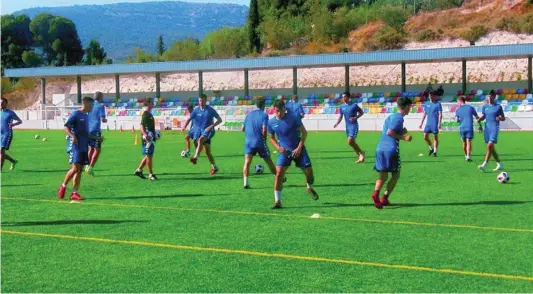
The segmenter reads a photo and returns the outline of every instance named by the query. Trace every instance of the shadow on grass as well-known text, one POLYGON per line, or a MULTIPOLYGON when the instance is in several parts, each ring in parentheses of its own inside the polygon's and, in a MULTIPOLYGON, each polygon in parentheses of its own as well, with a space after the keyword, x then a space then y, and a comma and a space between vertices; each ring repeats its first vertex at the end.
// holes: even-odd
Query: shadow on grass
MULTIPOLYGON (((392 203, 391 208, 411 207, 430 206, 461 206, 484 205, 496 205, 494 206, 503 205, 511 205, 526 204, 533 203, 533 201, 478 201, 476 202, 465 202, 443 203, 426 203, 422 204, 418 203, 392 203)), ((317 207, 325 208, 328 207, 359 207, 374 206, 373 203, 359 203, 355 204, 337 203, 333 203, 325 202, 323 206, 305 206, 300 208, 317 207)))
POLYGON ((176 195, 164 195, 142 196, 137 196, 115 197, 91 197, 91 199, 108 200, 124 200, 143 199, 161 199, 182 198, 202 197, 211 196, 217 196, 230 195, 228 194, 178 194, 176 195))
POLYGON ((57 170, 22 170, 22 172, 29 173, 57 173, 61 172, 62 173, 66 173, 69 169, 70 167, 67 166, 65 169, 57 170))
POLYGON ((90 225, 105 225, 110 224, 133 223, 144 223, 150 221, 140 220, 58 220, 56 221, 44 221, 22 222, 10 222, 2 223, 2 226, 36 226, 59 225, 75 225, 79 224, 90 225))
POLYGON ((43 184, 16 184, 8 185, 10 184, 5 185, 7 184, 2 184, 2 187, 18 187, 35 186, 40 186, 43 184))

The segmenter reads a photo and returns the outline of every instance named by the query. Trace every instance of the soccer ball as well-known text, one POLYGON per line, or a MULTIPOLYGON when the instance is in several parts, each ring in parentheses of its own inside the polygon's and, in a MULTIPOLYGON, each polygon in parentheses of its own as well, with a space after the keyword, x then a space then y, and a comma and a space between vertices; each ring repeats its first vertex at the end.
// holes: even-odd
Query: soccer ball
POLYGON ((261 165, 257 164, 255 167, 255 173, 258 174, 262 174, 264 171, 264 167, 261 165))
POLYGON ((503 184, 509 182, 510 178, 507 172, 503 172, 501 173, 497 176, 498 183, 499 182, 503 184))
POLYGON ((161 132, 158 130, 156 130, 155 133, 155 137, 156 139, 160 139, 161 137, 161 132))
POLYGON ((46 137, 42 139, 43 142, 47 142, 47 138, 46 137))
POLYGON ((69 135, 66 135, 66 139, 67 141, 71 138, 70 137, 69 135))
POLYGON ((184 150, 181 152, 181 157, 185 158, 188 157, 190 156, 188 155, 190 155, 188 151, 184 150))
POLYGON ((40 139, 40 135, 36 134, 35 137, 36 140, 40 139))

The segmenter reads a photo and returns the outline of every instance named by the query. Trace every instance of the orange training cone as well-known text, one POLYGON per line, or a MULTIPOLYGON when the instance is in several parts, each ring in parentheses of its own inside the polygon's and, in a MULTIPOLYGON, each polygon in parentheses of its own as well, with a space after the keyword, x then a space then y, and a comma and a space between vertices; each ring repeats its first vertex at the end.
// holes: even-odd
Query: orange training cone
POLYGON ((138 139, 138 134, 135 135, 135 140, 134 145, 138 145, 139 144, 138 139))

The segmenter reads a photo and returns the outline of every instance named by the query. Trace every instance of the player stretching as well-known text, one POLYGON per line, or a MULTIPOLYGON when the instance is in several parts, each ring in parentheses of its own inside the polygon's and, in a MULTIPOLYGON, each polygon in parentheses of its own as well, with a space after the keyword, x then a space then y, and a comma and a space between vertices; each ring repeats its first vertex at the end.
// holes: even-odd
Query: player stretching
MULTIPOLYGON (((198 130, 193 122, 189 120, 187 120, 187 124, 183 126, 184 131, 187 127, 189 122, 191 123, 191 126, 185 138, 185 144, 186 148, 185 153, 186 151, 185 156, 188 157, 190 156, 190 142, 191 138, 194 140, 200 136, 196 134, 198 130)), ((190 117, 193 111, 194 107, 191 103, 187 107, 188 112, 190 117)), ((197 141, 194 141, 195 146, 197 145, 197 141)))
MULTIPOLYGON (((472 145, 472 141, 474 133, 473 126, 473 116, 477 119, 479 118, 477 113, 475 109, 470 105, 466 105, 466 101, 463 95, 458 100, 460 107, 456 111, 456 116, 457 120, 460 124, 459 130, 461 138, 463 142, 463 148, 465 155, 465 161, 472 162, 471 155, 472 145)), ((482 128, 481 123, 479 123, 479 129, 481 132, 482 128)))
POLYGON ((385 206, 390 205, 389 198, 397 183, 400 176, 401 162, 400 158, 399 143, 400 140, 411 141, 412 139, 411 135, 406 135, 407 131, 404 127, 404 116, 409 114, 412 102, 407 98, 401 98, 397 101, 399 112, 391 115, 385 120, 380 140, 376 150, 376 159, 374 168, 379 174, 379 178, 376 182, 375 189, 372 195, 372 199, 376 208, 381 209, 385 206), (379 195, 381 190, 388 178, 388 173, 392 174, 383 197, 379 200, 379 195))
POLYGON ((364 162, 365 158, 365 154, 356 142, 356 140, 359 128, 358 123, 358 119, 363 116, 364 112, 356 103, 352 103, 351 100, 350 93, 346 91, 343 95, 344 104, 340 105, 340 114, 334 126, 335 129, 340 123, 344 117, 346 124, 346 133, 347 137, 348 145, 351 146, 358 156, 356 163, 360 163, 364 162))
POLYGON ((11 162, 10 170, 14 170, 16 165, 19 162, 13 158, 6 153, 7 150, 9 150, 13 137, 13 132, 12 128, 23 123, 13 110, 7 109, 8 101, 6 98, 1 98, 1 155, 0 153, 1 161, 1 166, 2 170, 6 159, 11 162), (14 124, 13 121, 17 121, 14 124))
MULTIPOLYGON (((103 94, 100 92, 95 92, 94 97, 95 102, 94 103, 92 109, 89 113, 89 133, 90 135, 98 138, 102 137, 101 130, 101 123, 107 123, 105 107, 102 103, 103 101, 103 94)), ((98 159, 101 152, 101 142, 103 141, 98 140, 90 139, 89 144, 89 151, 88 156, 90 162, 86 170, 90 176, 94 176, 94 167, 98 159)))
POLYGON ((207 96, 203 93, 199 98, 199 107, 195 108, 187 121, 185 125, 188 125, 189 121, 193 119, 194 126, 198 127, 199 138, 197 138, 197 148, 194 156, 190 159, 191 163, 196 164, 203 147, 211 164, 212 169, 209 174, 213 175, 217 173, 218 169, 211 151, 211 140, 215 134, 215 127, 219 125, 222 121, 218 113, 211 107, 206 104, 207 96), (213 121, 216 117, 216 122, 213 121))
POLYGON ((427 104, 424 108, 424 114, 421 123, 419 127, 421 130, 425 120, 427 116, 426 124, 424 130, 424 139, 427 143, 429 148, 428 156, 434 155, 436 158, 437 154, 437 150, 439 143, 439 138, 438 136, 441 125, 443 115, 442 114, 442 106, 436 93, 433 90, 430 95, 431 102, 427 104), (434 134, 434 141, 433 146, 428 134, 434 134))
POLYGON ((153 98, 147 98, 144 103, 145 109, 142 116, 141 121, 141 125, 140 129, 142 134, 142 153, 144 156, 134 174, 142 179, 146 179, 143 173, 142 169, 147 166, 149 173, 148 180, 157 180, 156 176, 153 172, 153 157, 155 150, 156 133, 155 128, 155 123, 154 118, 151 112, 154 105, 153 98))
POLYGON ((64 199, 67 184, 73 179, 73 189, 70 199, 73 201, 83 201, 84 199, 78 192, 81 183, 82 171, 82 166, 89 164, 88 152, 90 139, 102 141, 102 139, 93 136, 89 134, 89 118, 88 114, 92 108, 94 100, 89 97, 84 97, 82 101, 82 108, 73 112, 65 123, 65 131, 69 137, 67 141, 67 151, 69 154, 69 163, 73 165, 67 173, 62 184, 59 188, 58 195, 58 199, 64 199))
POLYGON ((270 140, 272 144, 279 152, 276 167, 276 174, 274 186, 274 192, 275 202, 272 209, 277 209, 281 208, 281 195, 284 176, 286 171, 293 161, 305 174, 307 186, 307 190, 314 200, 318 200, 319 196, 312 186, 314 182, 313 170, 311 166, 311 161, 308 155, 304 144, 307 136, 307 132, 301 121, 297 118, 286 112, 285 105, 282 100, 277 100, 273 105, 275 112, 275 117, 269 120, 268 125, 268 131, 270 134, 270 140), (276 141, 276 134, 278 139, 276 141))
POLYGON ((300 119, 300 120, 304 118, 305 114, 302 104, 298 102, 298 97, 297 95, 293 95, 291 98, 291 100, 287 102, 285 108, 286 106, 287 111, 289 111, 294 116, 300 119))
POLYGON ((483 172, 486 168, 487 164, 490 159, 491 155, 497 163, 497 167, 492 171, 497 171, 503 169, 499 156, 495 148, 497 141, 499 133, 500 121, 505 121, 505 116, 502 107, 496 103, 496 93, 492 90, 488 96, 488 104, 482 108, 482 116, 476 121, 480 122, 486 120, 485 128, 484 133, 485 142, 487 143, 487 150, 485 160, 482 165, 477 167, 483 172))
POLYGON ((272 174, 276 175, 276 168, 271 158, 269 150, 266 144, 266 138, 268 122, 268 115, 264 112, 265 104, 265 99, 257 99, 256 104, 258 109, 251 112, 246 116, 242 129, 245 133, 245 147, 244 145, 245 160, 243 170, 244 186, 245 190, 250 188, 248 182, 249 168, 253 158, 257 153, 262 158, 268 166, 272 174))

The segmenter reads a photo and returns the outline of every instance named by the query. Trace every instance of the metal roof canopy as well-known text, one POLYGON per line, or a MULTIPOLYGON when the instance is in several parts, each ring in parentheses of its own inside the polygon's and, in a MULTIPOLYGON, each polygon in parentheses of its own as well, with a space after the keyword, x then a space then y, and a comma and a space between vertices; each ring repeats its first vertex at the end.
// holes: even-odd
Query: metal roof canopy
POLYGON ((260 58, 251 58, 191 61, 181 62, 159 62, 132 64, 119 64, 87 66, 49 67, 12 69, 5 69, 5 77, 53 77, 99 75, 134 74, 163 73, 186 73, 252 70, 329 67, 339 67, 347 65, 365 66, 370 65, 382 65, 406 63, 457 62, 464 60, 470 61, 512 59, 529 58, 533 53, 533 43, 525 44, 497 45, 430 49, 384 51, 357 53, 350 53, 307 55, 260 58))

